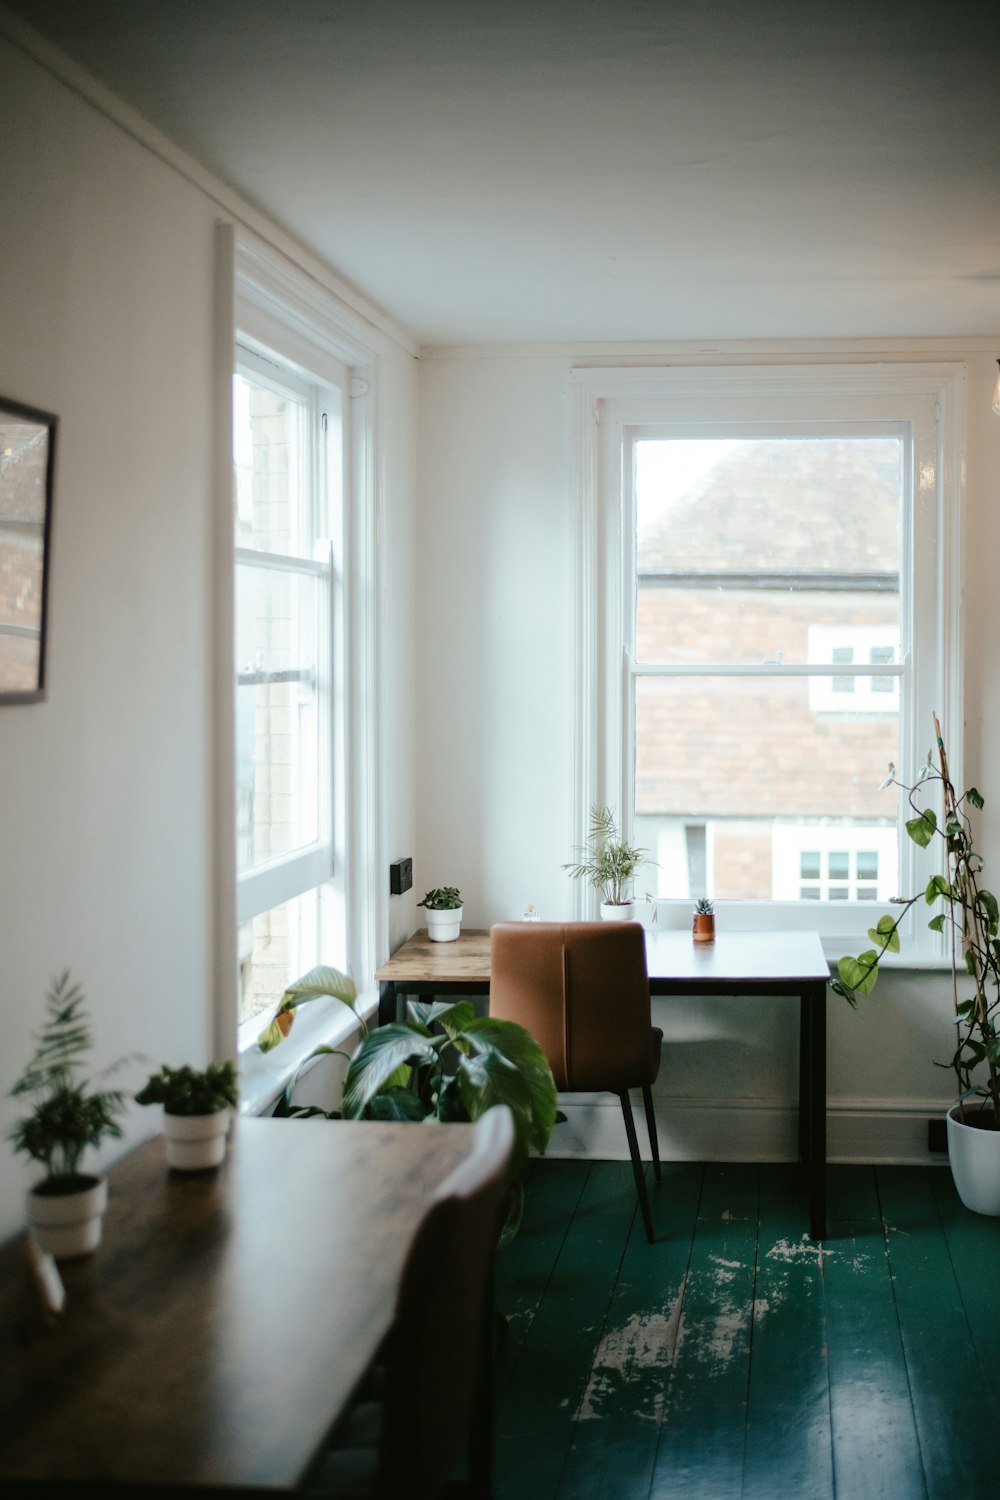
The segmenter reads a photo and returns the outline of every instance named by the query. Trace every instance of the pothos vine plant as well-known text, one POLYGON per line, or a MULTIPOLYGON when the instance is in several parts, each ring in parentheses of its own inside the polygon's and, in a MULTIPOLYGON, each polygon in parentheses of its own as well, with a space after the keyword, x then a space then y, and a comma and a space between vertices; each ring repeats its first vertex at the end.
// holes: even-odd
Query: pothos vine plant
POLYGON ((842 957, 830 986, 856 1007, 858 996, 869 996, 875 986, 879 964, 886 952, 900 952, 899 928, 907 912, 921 901, 931 907, 943 906, 927 923, 932 930, 946 934, 950 948, 953 1009, 957 1033, 955 1050, 950 1063, 958 1084, 957 1112, 961 1121, 1000 1130, 1000 944, 1000 910, 996 896, 982 883, 983 860, 975 848, 970 810, 981 811, 985 800, 974 786, 959 795, 952 782, 939 722, 934 716, 937 760, 932 752, 911 786, 900 780, 892 764, 882 787, 897 786, 906 797, 913 815, 905 824, 907 835, 923 849, 940 839, 944 854, 944 872, 932 875, 925 889, 912 896, 892 898, 902 910, 895 916, 884 914, 867 934, 874 947, 854 957, 842 957), (943 823, 930 805, 935 786, 940 791, 943 823))

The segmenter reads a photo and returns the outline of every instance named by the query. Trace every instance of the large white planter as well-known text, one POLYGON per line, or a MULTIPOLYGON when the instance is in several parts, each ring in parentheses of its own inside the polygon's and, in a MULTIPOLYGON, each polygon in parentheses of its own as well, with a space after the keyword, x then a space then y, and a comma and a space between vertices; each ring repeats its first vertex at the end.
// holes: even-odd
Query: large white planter
POLYGON ((947 1132, 949 1159, 956 1189, 963 1204, 972 1211, 985 1215, 1000 1216, 1000 1131, 962 1123, 957 1117, 957 1105, 947 1113, 947 1132))
POLYGON ((189 1116, 164 1113, 163 1122, 168 1166, 181 1171, 196 1171, 217 1167, 225 1157, 227 1133, 232 1111, 228 1107, 210 1114, 189 1116))
POLYGON ((452 941, 457 939, 460 934, 463 906, 447 910, 426 909, 427 926, 429 939, 433 941, 452 941))
POLYGON ((631 921, 635 919, 635 901, 624 903, 612 903, 602 902, 600 908, 601 919, 605 921, 631 921))
POLYGON ((68 1259, 89 1254, 101 1243, 102 1217, 107 1204, 107 1184, 103 1177, 84 1175, 79 1178, 82 1185, 78 1191, 58 1194, 39 1192, 37 1186, 27 1194, 27 1208, 30 1233, 41 1249, 57 1259, 68 1259))

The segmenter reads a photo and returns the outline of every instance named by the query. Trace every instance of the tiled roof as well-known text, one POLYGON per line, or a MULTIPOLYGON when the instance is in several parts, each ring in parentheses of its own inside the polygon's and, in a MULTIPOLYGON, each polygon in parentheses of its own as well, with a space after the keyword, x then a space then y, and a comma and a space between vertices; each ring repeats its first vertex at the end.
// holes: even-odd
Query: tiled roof
POLYGON ((892 437, 857 439, 831 438, 749 440, 741 443, 662 512, 637 538, 639 572, 719 572, 894 573, 899 569, 900 442, 892 437))

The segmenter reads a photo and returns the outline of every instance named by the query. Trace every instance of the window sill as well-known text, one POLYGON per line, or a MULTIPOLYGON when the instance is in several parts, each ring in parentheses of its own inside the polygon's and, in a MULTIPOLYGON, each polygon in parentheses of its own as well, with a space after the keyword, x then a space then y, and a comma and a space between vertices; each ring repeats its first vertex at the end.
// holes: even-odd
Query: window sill
MULTIPOLYGON (((351 1009, 334 998, 312 1001, 297 1013, 290 1033, 278 1047, 264 1054, 252 1042, 239 1056, 240 1114, 262 1115, 272 1107, 302 1062, 319 1046, 339 1047, 359 1031, 359 1021, 351 1009)), ((356 1011, 368 1025, 378 1009, 378 994, 360 994, 355 1003, 356 1011)))

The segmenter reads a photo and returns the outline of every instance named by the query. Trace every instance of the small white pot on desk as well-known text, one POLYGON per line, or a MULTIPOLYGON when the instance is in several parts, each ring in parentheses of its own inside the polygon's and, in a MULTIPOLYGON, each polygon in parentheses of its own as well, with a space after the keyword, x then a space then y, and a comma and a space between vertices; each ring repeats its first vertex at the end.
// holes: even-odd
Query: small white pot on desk
POLYGON ((177 1115, 164 1112, 163 1123, 167 1162, 170 1167, 183 1171, 200 1171, 218 1166, 225 1157, 227 1134, 233 1110, 227 1107, 213 1113, 198 1115, 177 1115))
POLYGON ((426 912, 428 935, 429 939, 435 941, 454 941, 460 936, 463 907, 459 907, 439 910, 428 908, 426 912))
POLYGON ((30 1190, 27 1197, 27 1210, 30 1233, 40 1249, 58 1259, 68 1259, 90 1254, 100 1245, 102 1230, 102 1217, 107 1205, 107 1184, 103 1177, 87 1174, 79 1174, 73 1179, 77 1185, 69 1191, 52 1191, 52 1179, 48 1179, 30 1190))

